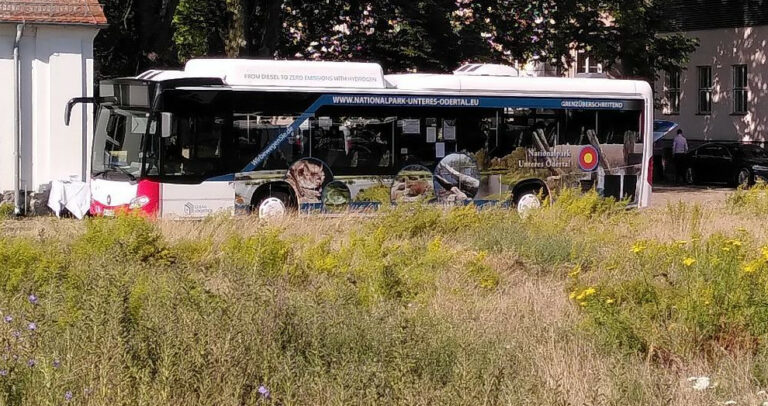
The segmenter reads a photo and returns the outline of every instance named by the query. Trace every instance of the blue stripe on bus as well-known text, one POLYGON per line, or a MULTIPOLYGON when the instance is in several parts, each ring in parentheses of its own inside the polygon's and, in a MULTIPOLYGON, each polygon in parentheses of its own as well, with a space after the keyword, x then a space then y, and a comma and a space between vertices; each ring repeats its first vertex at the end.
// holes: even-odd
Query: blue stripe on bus
POLYGON ((326 94, 321 96, 256 157, 240 172, 250 172, 260 165, 284 142, 292 135, 310 118, 322 107, 331 105, 340 106, 383 106, 406 107, 436 107, 459 108, 473 107, 478 108, 531 108, 554 109, 564 108, 573 109, 606 110, 627 110, 643 100, 595 99, 561 98, 540 98, 488 97, 444 96, 380 95, 374 94, 353 95, 335 94, 326 94))

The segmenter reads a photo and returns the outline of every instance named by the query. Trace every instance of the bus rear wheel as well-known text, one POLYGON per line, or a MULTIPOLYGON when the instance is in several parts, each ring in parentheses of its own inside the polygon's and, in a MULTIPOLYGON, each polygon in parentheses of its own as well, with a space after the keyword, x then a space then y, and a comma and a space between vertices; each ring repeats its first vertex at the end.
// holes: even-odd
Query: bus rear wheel
POLYGON ((515 208, 519 214, 524 214, 532 210, 538 209, 542 206, 542 202, 540 196, 539 191, 534 189, 530 189, 522 192, 516 197, 514 202, 515 208))
POLYGON ((258 214, 259 218, 280 218, 286 216, 295 210, 295 206, 289 194, 281 191, 271 191, 257 200, 257 203, 252 206, 253 211, 258 214))

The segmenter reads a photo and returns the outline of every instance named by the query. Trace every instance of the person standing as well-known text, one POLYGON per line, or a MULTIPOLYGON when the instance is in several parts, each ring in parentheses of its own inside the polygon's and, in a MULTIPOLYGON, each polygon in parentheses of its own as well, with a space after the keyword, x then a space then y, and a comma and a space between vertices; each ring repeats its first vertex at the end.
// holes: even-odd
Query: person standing
POLYGON ((686 155, 688 151, 688 144, 682 130, 678 129, 673 141, 673 159, 675 167, 675 184, 679 184, 681 178, 685 182, 685 177, 686 155))

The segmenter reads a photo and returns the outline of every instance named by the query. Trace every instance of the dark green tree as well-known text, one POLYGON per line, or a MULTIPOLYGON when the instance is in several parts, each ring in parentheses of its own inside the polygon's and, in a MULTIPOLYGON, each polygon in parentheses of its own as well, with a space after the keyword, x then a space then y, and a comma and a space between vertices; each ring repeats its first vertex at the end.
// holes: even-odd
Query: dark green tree
POLYGON ((134 75, 149 68, 174 66, 178 64, 172 38, 173 31, 172 22, 179 0, 100 0, 107 18, 109 26, 101 31, 94 40, 95 67, 97 79, 110 77, 134 75))
POLYGON ((228 11, 226 2, 219 0, 180 0, 173 17, 173 25, 174 31, 172 35, 179 61, 184 62, 189 58, 204 56, 222 56, 225 52, 225 45, 228 34, 228 24, 232 14, 228 11))
POLYGON ((192 57, 207 56, 254 57, 323 60, 358 60, 379 62, 388 71, 451 71, 465 61, 507 63, 537 61, 560 70, 570 65, 576 51, 587 51, 609 68, 616 67, 628 76, 654 79, 660 70, 683 66, 697 42, 674 34, 659 34, 663 25, 658 0, 349 0, 345 1, 255 0, 102 0, 111 26, 99 35, 96 42, 97 68, 101 77, 132 75, 151 67, 177 66, 192 57))

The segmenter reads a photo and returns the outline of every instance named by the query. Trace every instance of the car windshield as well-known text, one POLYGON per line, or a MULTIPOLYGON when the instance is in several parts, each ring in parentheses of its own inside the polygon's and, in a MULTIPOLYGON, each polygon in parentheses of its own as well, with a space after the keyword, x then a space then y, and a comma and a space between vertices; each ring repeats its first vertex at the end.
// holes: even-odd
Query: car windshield
POLYGON ((147 126, 147 117, 146 112, 137 110, 130 110, 112 106, 104 106, 100 111, 95 132, 92 159, 92 173, 94 177, 126 178, 133 180, 140 175, 141 165, 141 142, 147 126))
POLYGON ((738 145, 734 147, 734 151, 735 151, 737 155, 747 158, 768 158, 768 151, 756 145, 744 144, 746 145, 738 145))

